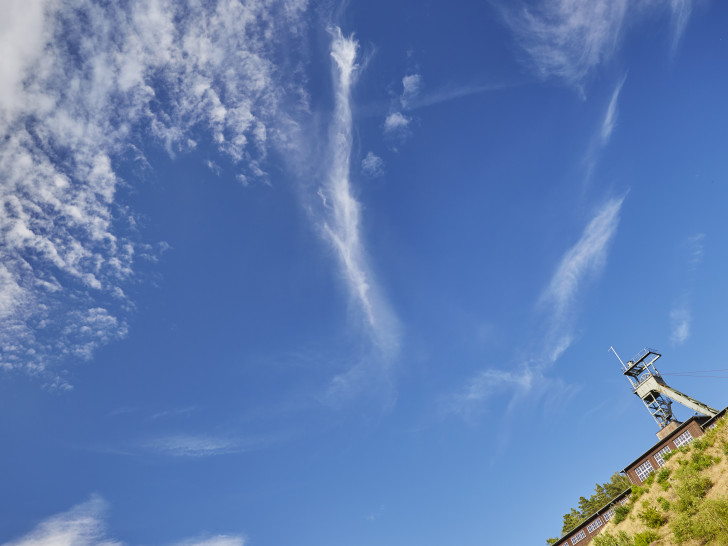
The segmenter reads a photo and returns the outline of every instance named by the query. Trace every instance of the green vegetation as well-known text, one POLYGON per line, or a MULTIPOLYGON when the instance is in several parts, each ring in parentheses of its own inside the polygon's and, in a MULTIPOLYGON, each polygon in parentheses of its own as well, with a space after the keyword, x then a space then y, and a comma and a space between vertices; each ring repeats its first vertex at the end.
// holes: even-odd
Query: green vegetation
MULTIPOLYGON (((665 466, 650 475, 640 486, 632 486, 628 503, 614 507, 614 515, 592 542, 592 546, 648 546, 656 542, 661 546, 728 546, 728 420, 721 418, 716 427, 691 443, 667 454, 665 466)), ((596 493, 590 499, 580 498, 578 506, 564 516, 564 533, 569 532, 628 487, 628 482, 615 480, 620 476, 614 475, 608 485, 596 486, 596 493)), ((547 544, 560 545, 560 539, 548 539, 547 544)))
POLYGON ((662 468, 656 475, 655 481, 661 486, 664 491, 668 490, 670 486, 669 481, 668 481, 671 473, 670 469, 662 468))
POLYGON ((629 479, 615 472, 611 477, 609 481, 603 484, 595 484, 595 492, 588 499, 582 496, 578 501, 578 509, 572 508, 568 513, 563 516, 562 535, 568 532, 578 525, 585 519, 591 516, 599 509, 619 495, 630 486, 629 479))
POLYGON ((657 501, 660 506, 664 511, 668 511, 671 507, 671 503, 666 499, 661 496, 657 498, 657 501))
POLYGON ((619 531, 615 536, 607 532, 602 533, 595 537, 592 544, 595 546, 648 546, 660 537, 652 531, 649 531, 638 533, 631 537, 625 531, 619 531))
POLYGON ((671 529, 678 545, 690 540, 699 540, 703 543, 724 545, 728 543, 728 498, 714 500, 707 500, 697 504, 695 512, 691 513, 686 512, 679 514, 671 524, 671 529))
POLYGON ((652 529, 657 529, 666 523, 667 519, 660 511, 657 507, 647 501, 643 502, 643 510, 637 514, 638 518, 648 527, 652 529))
POLYGON ((607 532, 603 532, 595 537, 592 544, 595 546, 634 546, 634 541, 625 531, 619 531, 615 536, 607 532))
MULTIPOLYGON (((630 487, 630 483, 628 478, 615 472, 611 477, 609 481, 603 484, 595 484, 595 492, 588 499, 582 496, 578 501, 578 509, 572 508, 563 517, 562 536, 576 527, 613 499, 630 487)), ((546 540, 548 545, 556 544, 560 539, 558 538, 550 538, 546 540)))
POLYGON ((629 514, 630 508, 624 505, 621 505, 615 508, 614 522, 619 523, 625 520, 629 514))
POLYGON ((728 454, 728 428, 725 420, 720 420, 718 426, 690 444, 670 453, 670 461, 640 486, 634 486, 628 504, 615 508, 615 515, 603 532, 594 538, 593 546, 647 546, 656 541, 662 546, 686 544, 712 546, 724 546, 728 544, 728 484, 725 467, 716 467, 728 454))
POLYGON ((651 546, 649 545, 660 537, 657 534, 651 531, 645 531, 647 532, 637 533, 634 536, 634 545, 637 546, 651 546))

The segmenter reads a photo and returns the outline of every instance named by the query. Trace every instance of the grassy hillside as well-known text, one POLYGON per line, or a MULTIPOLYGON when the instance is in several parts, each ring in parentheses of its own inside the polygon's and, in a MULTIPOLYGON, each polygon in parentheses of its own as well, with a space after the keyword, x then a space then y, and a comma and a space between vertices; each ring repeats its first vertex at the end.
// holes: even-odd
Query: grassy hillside
POLYGON ((616 514, 592 542, 592 546, 667 546, 728 545, 728 421, 724 418, 719 421, 717 426, 689 445, 671 453, 665 465, 649 477, 642 486, 634 486, 629 503, 617 509, 616 514))

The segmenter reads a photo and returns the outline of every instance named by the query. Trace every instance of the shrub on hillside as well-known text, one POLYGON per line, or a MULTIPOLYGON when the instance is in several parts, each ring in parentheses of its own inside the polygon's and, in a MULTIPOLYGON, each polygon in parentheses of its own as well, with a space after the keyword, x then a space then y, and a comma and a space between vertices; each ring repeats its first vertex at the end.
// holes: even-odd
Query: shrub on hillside
POLYGON ((698 540, 703 544, 728 545, 728 499, 724 498, 716 500, 706 500, 701 502, 695 514, 683 513, 673 520, 670 526, 677 544, 681 544, 690 540, 698 540))
POLYGON ((643 504, 643 509, 636 515, 648 528, 655 529, 660 527, 667 522, 667 518, 652 504, 645 501, 643 504))
POLYGON ((662 468, 656 475, 656 479, 657 483, 661 486, 663 490, 667 491, 669 489, 670 485, 668 480, 671 474, 670 470, 666 468, 662 468))
POLYGON ((625 520, 628 515, 630 510, 627 506, 620 505, 615 508, 614 522, 617 524, 625 520))
POLYGON ((593 546, 634 546, 634 542, 625 531, 619 531, 617 535, 613 535, 608 532, 601 533, 594 538, 593 542, 593 546))
POLYGON ((659 538, 655 532, 651 531, 645 531, 647 532, 637 533, 634 536, 634 546, 649 546, 653 542, 659 538))
POLYGON ((669 501, 660 495, 657 499, 657 501, 661 508, 665 511, 669 511, 671 507, 671 505, 669 501))
POLYGON ((700 500, 704 498, 707 492, 712 486, 712 482, 709 477, 703 475, 697 472, 686 472, 681 474, 678 483, 674 486, 677 499, 676 507, 679 512, 694 513, 697 509, 700 500))
POLYGON ((713 465, 714 463, 719 462, 720 458, 713 457, 702 452, 696 452, 692 454, 692 455, 688 464, 688 467, 692 470, 698 471, 706 469, 713 465))

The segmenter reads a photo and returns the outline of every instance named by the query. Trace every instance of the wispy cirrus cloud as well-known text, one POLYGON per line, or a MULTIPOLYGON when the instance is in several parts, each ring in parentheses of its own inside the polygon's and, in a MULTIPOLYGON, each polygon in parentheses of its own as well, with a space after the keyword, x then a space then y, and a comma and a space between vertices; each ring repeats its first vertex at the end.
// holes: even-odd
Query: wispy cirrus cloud
POLYGON ((108 538, 104 518, 108 505, 100 496, 94 495, 87 501, 75 506, 66 512, 51 517, 38 524, 35 529, 19 539, 5 543, 3 546, 26 546, 47 545, 60 546, 64 545, 83 546, 120 546, 123 542, 108 538))
POLYGON ((0 41, 4 54, 0 76, 0 133, 4 139, 0 154, 0 263, 0 367, 43 375, 49 383, 65 389, 70 385, 52 369, 57 362, 90 358, 97 347, 125 336, 132 303, 126 293, 140 259, 153 258, 156 250, 140 241, 134 214, 124 206, 122 193, 130 181, 119 178, 119 164, 146 162, 143 148, 153 141, 172 154, 193 150, 202 138, 238 166, 241 176, 266 177, 262 166, 271 147, 290 147, 296 126, 290 106, 300 107, 296 81, 282 82, 277 57, 279 35, 299 36, 306 3, 300 0, 242 3, 226 0, 205 3, 158 0, 117 4, 89 0, 10 2, 4 9, 5 24, 0 27, 0 41))
MULTIPOLYGON (((372 343, 373 353, 367 357, 355 358, 348 370, 334 378, 326 396, 333 400, 347 399, 357 393, 375 376, 388 382, 389 374, 388 369, 397 353, 399 345, 399 321, 378 287, 366 254, 361 232, 361 206, 355 197, 350 178, 352 145, 352 127, 351 90, 358 74, 357 57, 358 44, 353 37, 345 37, 339 28, 332 29, 331 57, 334 67, 334 85, 335 103, 328 134, 328 145, 329 151, 324 184, 317 191, 323 205, 317 218, 325 238, 331 245, 337 256, 341 272, 357 314, 362 318, 362 325, 372 343)), ((376 167, 378 162, 371 157, 370 166, 376 167)))
POLYGON ((484 402, 497 394, 510 393, 514 401, 527 394, 546 395, 550 392, 564 392, 563 384, 558 380, 547 377, 545 373, 572 344, 578 297, 586 283, 600 274, 606 264, 608 249, 617 229, 624 197, 609 200, 601 206, 581 234, 578 240, 562 257, 551 279, 538 300, 538 309, 546 317, 542 322, 542 335, 533 341, 533 347, 518 358, 518 364, 509 370, 486 368, 469 379, 463 389, 445 398, 444 407, 447 412, 467 417, 477 412, 484 402))
POLYGON ((407 101, 407 109, 411 111, 437 104, 454 100, 467 96, 506 89, 511 84, 473 84, 447 85, 424 92, 418 92, 417 96, 413 97, 407 101))
POLYGON ((270 443, 269 439, 253 438, 242 438, 230 435, 226 436, 187 434, 170 434, 158 437, 145 443, 144 449, 160 455, 177 457, 198 458, 245 452, 260 448, 270 443))
POLYGON ((333 30, 331 53, 335 69, 335 107, 329 131, 330 156, 326 183, 318 190, 324 205, 322 227, 325 235, 337 254, 343 275, 353 299, 360 310, 374 342, 384 353, 391 354, 397 349, 397 322, 388 305, 379 292, 367 261, 361 234, 361 206, 354 196, 350 179, 350 164, 352 145, 352 116, 350 100, 351 88, 356 78, 357 67, 356 62, 358 43, 352 38, 343 36, 339 28, 333 30))
POLYGON ((543 78, 556 78, 572 85, 581 86, 591 71, 612 57, 616 51, 629 25, 640 19, 668 9, 671 15, 671 46, 674 52, 686 27, 692 7, 693 0, 595 0, 584 2, 577 0, 547 0, 535 6, 505 4, 502 9, 506 23, 514 33, 516 39, 526 53, 534 70, 543 78))
POLYGON ((484 401, 495 395, 503 392, 526 391, 530 390, 533 384, 533 372, 528 368, 511 371, 496 369, 484 369, 469 379, 462 390, 446 398, 446 411, 465 417, 469 417, 479 409, 484 401))
POLYGON ((197 406, 188 406, 184 407, 159 411, 149 416, 148 420, 152 421, 156 420, 172 418, 183 416, 188 416, 197 410, 197 406))
POLYGON ((468 96, 507 88, 507 84, 489 84, 445 85, 438 88, 425 90, 424 80, 420 73, 411 73, 404 76, 401 82, 402 92, 391 100, 388 111, 383 124, 383 134, 387 140, 395 145, 404 143, 412 134, 411 126, 417 118, 413 117, 412 112, 419 109, 468 96))
MULTIPOLYGON (((88 501, 77 505, 65 512, 49 517, 38 524, 36 528, 23 537, 3 544, 4 546, 122 546, 123 542, 109 536, 105 519, 108 508, 107 502, 101 497, 93 494, 88 501)), ((243 535, 221 535, 194 538, 175 543, 176 546, 244 546, 246 541, 243 535)))
POLYGON ((563 256, 549 284, 541 296, 540 301, 551 308, 551 315, 554 325, 560 327, 564 320, 568 320, 570 313, 573 309, 576 296, 583 283, 600 273, 606 263, 607 251, 619 223, 619 214, 625 197, 608 200, 597 212, 582 233, 578 241, 563 256))
POLYGON ((670 339, 673 345, 678 346, 683 344, 690 338, 692 318, 691 305, 692 295, 696 272, 702 261, 704 253, 705 235, 701 233, 686 238, 682 245, 686 256, 686 287, 682 294, 674 302, 669 314, 671 333, 670 339))
POLYGON ((681 38, 685 30, 691 14, 694 0, 669 0, 671 12, 671 36, 672 38, 671 43, 672 53, 674 54, 679 44, 681 38))
POLYGON ((669 315, 671 324, 671 334, 670 338, 673 345, 678 346, 684 344, 690 336, 691 332, 690 328, 692 319, 690 311, 687 305, 683 304, 671 310, 669 315))
POLYGON ((626 76, 624 76, 617 84, 612 94, 605 113, 600 132, 600 142, 602 146, 606 145, 609 141, 617 121, 618 107, 618 101, 624 84, 626 80, 626 76))
POLYGON ((619 110, 619 100, 627 77, 626 73, 622 78, 618 80, 611 94, 608 102, 600 125, 590 140, 588 147, 585 152, 582 162, 585 172, 584 182, 588 184, 592 179, 598 165, 601 154, 608 144, 617 125, 619 110))
POLYGON ((189 539, 181 542, 175 543, 175 546, 243 546, 247 542, 245 537, 233 535, 217 535, 205 538, 201 537, 193 539, 189 539))

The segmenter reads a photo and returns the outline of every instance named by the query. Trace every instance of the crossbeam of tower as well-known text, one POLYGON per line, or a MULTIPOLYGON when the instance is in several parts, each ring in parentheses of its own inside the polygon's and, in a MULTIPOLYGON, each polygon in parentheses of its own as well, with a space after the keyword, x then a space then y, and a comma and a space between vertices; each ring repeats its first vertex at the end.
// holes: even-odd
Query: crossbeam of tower
POLYGON ((651 349, 645 348, 626 364, 616 355, 623 367, 623 373, 628 379, 633 387, 633 391, 643 402, 661 429, 671 422, 677 421, 672 412, 671 405, 673 400, 694 411, 710 417, 717 415, 719 411, 667 385, 655 366, 655 362, 663 355, 651 349))

